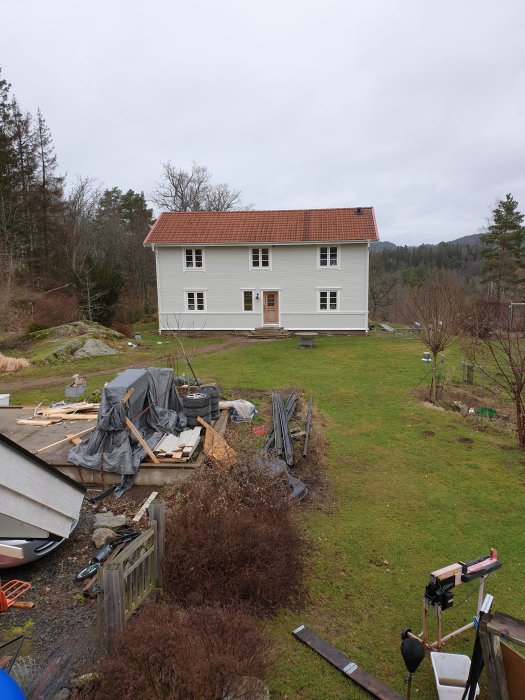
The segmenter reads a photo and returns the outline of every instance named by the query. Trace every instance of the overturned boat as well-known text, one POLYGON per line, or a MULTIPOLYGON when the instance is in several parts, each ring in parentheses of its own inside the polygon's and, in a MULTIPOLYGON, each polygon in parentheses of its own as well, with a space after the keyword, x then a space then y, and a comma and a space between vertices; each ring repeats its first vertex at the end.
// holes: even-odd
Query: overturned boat
POLYGON ((85 487, 57 470, 38 457, 0 433, 0 568, 27 563, 52 550, 65 538, 69 537, 78 520, 85 491, 85 487))

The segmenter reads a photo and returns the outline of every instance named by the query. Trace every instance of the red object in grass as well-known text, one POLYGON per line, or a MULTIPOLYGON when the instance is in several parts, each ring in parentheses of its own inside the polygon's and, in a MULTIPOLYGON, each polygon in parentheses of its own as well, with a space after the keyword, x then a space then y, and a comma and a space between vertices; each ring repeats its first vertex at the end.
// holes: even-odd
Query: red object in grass
POLYGON ((265 426, 263 425, 257 425, 259 426, 255 426, 251 427, 251 429, 252 433, 257 434, 255 435, 261 436, 265 434, 265 426))
POLYGON ((25 582, 18 580, 11 580, 0 587, 0 612, 6 612, 10 606, 31 587, 30 583, 25 582))

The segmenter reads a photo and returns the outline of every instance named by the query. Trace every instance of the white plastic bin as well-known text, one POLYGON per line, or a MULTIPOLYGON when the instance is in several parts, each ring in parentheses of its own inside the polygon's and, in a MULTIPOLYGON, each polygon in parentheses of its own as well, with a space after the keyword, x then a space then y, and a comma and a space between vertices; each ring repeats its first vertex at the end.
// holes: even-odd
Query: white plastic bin
POLYGON ((10 394, 0 394, 0 407, 9 407, 10 403, 10 394))
MULTIPOLYGON (((471 662, 470 658, 465 655, 452 654, 439 652, 431 652, 430 654, 439 700, 461 700, 464 692, 466 682, 468 678, 471 662)), ((478 685, 476 691, 476 697, 481 692, 478 685)))

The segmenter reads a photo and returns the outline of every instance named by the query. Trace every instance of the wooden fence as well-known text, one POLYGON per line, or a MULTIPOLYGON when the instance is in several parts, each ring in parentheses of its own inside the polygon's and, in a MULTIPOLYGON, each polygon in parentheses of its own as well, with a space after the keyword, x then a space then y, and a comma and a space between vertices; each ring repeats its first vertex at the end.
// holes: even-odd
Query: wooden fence
POLYGON ((149 507, 150 528, 129 543, 112 561, 99 569, 97 583, 100 590, 98 594, 98 624, 100 641, 108 651, 111 647, 113 635, 123 630, 126 622, 139 606, 151 593, 159 591, 162 587, 162 564, 164 552, 165 520, 165 504, 161 501, 154 501, 149 507))

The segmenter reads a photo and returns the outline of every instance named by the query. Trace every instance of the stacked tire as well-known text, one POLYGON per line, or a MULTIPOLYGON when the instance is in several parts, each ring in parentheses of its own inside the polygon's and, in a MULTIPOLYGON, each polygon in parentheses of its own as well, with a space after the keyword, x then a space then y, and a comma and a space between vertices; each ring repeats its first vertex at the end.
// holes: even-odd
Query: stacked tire
POLYGON ((188 427, 195 427, 200 425, 196 417, 200 417, 209 424, 212 420, 211 415, 211 400, 210 396, 202 391, 188 394, 182 396, 183 411, 188 420, 188 427))
POLYGON ((220 392, 220 387, 213 385, 206 385, 201 387, 201 391, 209 396, 211 401, 211 419, 216 420, 219 416, 220 412, 219 408, 220 392))

